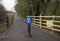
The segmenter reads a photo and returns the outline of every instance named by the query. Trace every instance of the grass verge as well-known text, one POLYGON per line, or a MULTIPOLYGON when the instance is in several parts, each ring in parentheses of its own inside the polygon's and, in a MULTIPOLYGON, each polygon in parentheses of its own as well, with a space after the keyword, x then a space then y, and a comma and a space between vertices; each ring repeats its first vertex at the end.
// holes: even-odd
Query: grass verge
POLYGON ((14 14, 12 13, 7 13, 8 19, 9 25, 8 23, 9 27, 7 27, 7 22, 3 23, 0 24, 0 35, 9 29, 9 28, 13 22, 14 18, 14 14), (3 26, 3 24, 4 24, 4 25, 3 26))

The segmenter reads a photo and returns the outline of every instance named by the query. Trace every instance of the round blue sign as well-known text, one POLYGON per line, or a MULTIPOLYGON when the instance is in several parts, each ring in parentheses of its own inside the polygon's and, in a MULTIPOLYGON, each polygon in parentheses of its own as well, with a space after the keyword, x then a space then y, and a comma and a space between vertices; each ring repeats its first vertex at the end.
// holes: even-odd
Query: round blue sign
POLYGON ((29 17, 26 18, 26 23, 31 23, 32 21, 33 20, 29 17))

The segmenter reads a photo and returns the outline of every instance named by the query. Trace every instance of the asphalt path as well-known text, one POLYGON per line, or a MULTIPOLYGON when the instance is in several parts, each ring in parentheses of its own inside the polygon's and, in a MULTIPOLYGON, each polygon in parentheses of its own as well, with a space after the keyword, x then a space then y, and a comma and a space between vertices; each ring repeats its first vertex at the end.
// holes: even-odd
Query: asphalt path
POLYGON ((4 38, 0 38, 0 41, 60 41, 60 40, 44 32, 39 30, 32 26, 31 25, 31 29, 32 37, 29 37, 27 31, 27 25, 24 21, 23 22, 21 18, 16 15, 15 15, 13 24, 12 25, 10 30, 3 36, 2 37, 4 38))

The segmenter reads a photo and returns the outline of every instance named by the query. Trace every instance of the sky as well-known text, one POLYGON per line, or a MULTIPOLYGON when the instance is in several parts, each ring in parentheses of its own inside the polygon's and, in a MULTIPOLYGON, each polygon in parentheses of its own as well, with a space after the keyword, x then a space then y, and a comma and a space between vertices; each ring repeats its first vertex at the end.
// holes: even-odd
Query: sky
POLYGON ((14 7, 16 3, 14 2, 17 0, 2 0, 2 4, 3 4, 6 10, 11 11, 15 11, 14 8, 14 7))

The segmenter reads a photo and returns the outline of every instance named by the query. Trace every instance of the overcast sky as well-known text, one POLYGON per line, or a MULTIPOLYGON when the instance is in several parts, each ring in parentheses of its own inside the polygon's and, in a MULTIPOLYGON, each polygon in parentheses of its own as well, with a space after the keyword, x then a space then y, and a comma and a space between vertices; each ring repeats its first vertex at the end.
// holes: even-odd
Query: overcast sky
POLYGON ((5 7, 6 9, 10 11, 14 11, 14 8, 12 7, 14 7, 16 3, 14 2, 17 0, 3 0, 2 3, 5 7))

